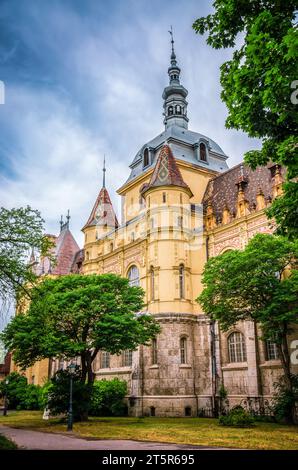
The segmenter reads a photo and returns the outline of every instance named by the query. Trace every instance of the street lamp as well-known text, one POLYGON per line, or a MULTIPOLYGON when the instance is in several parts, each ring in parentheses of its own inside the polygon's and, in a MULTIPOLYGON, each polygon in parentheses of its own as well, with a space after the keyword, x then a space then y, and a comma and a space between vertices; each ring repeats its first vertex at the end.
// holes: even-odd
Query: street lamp
POLYGON ((4 401, 3 416, 7 416, 7 410, 8 406, 7 399, 7 385, 9 384, 9 380, 7 378, 5 381, 5 388, 4 397, 4 401))
POLYGON ((76 364, 72 362, 71 363, 68 367, 68 369, 70 373, 70 386, 69 403, 68 416, 67 431, 72 431, 73 427, 73 374, 76 368, 76 364))

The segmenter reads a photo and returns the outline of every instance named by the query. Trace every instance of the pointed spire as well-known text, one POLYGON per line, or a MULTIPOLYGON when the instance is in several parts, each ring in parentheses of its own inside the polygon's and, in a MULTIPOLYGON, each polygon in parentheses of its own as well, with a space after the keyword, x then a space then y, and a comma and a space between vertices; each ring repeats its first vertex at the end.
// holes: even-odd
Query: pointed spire
POLYGON ((69 227, 69 222, 71 217, 70 216, 70 212, 69 208, 67 214, 66 219, 66 223, 68 229, 69 227))
POLYGON ((60 231, 61 233, 64 224, 63 220, 63 216, 62 214, 59 222, 60 226, 60 231))
POLYGON ((105 185, 105 175, 106 171, 105 160, 105 155, 104 153, 103 167, 103 171, 102 169, 103 173, 103 182, 102 186, 103 188, 107 187, 105 185))
POLYGON ((171 36, 171 44, 172 48, 171 59, 171 64, 172 66, 176 66, 177 64, 176 59, 176 55, 174 50, 174 46, 173 31, 172 27, 171 25, 169 32, 169 33, 171 36))
POLYGON ((169 81, 169 85, 165 88, 162 96, 164 100, 164 122, 166 129, 173 125, 188 129, 187 104, 186 99, 188 92, 180 83, 180 74, 181 70, 177 64, 176 55, 174 47, 173 30, 171 25, 171 29, 168 31, 171 37, 171 49, 170 66, 168 69, 169 81))
POLYGON ((145 188, 144 186, 143 194, 151 188, 162 186, 176 186, 181 187, 187 189, 191 196, 192 196, 191 190, 188 186, 184 181, 176 162, 171 149, 168 144, 164 144, 162 148, 157 159, 155 167, 149 183, 145 188))

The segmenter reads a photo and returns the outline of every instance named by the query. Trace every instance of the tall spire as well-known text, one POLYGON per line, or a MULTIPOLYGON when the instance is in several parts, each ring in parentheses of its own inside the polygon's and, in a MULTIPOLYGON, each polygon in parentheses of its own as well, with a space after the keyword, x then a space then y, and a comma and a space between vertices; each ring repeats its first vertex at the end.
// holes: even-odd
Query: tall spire
POLYGON ((105 160, 105 155, 104 153, 103 167, 103 171, 102 169, 103 173, 103 183, 102 187, 104 188, 106 187, 105 184, 105 175, 106 171, 105 160))
POLYGON ((188 92, 180 83, 180 74, 181 70, 177 64, 176 55, 174 45, 173 30, 171 25, 171 29, 168 31, 171 37, 171 46, 170 67, 168 68, 169 84, 164 90, 163 94, 164 104, 164 122, 166 129, 173 125, 179 126, 188 129, 187 106, 186 95, 187 97, 188 92))

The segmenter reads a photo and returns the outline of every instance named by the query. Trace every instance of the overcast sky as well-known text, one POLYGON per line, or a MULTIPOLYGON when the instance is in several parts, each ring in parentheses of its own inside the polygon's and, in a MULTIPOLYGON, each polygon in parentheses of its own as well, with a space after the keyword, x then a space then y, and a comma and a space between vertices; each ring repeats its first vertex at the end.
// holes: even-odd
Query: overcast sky
POLYGON ((177 58, 182 71, 181 82, 189 90, 188 101, 189 128, 208 136, 217 142, 229 157, 228 164, 232 166, 242 160, 243 152, 259 147, 259 143, 238 132, 225 129, 226 108, 220 99, 219 66, 231 57, 231 51, 216 51, 207 46, 205 38, 196 35, 192 29, 194 19, 212 12, 211 0, 61 0, 0 0, 0 78, 5 84, 5 104, 0 106, 0 205, 10 208, 28 204, 40 210, 46 222, 46 232, 58 233, 60 215, 70 209, 72 232, 82 246, 81 228, 88 218, 102 181, 101 167, 104 153, 107 157, 107 186, 119 215, 120 202, 115 192, 129 176, 129 165, 140 147, 163 130, 162 107, 162 91, 168 82, 167 69, 169 65, 170 47, 169 26, 173 25, 177 58))

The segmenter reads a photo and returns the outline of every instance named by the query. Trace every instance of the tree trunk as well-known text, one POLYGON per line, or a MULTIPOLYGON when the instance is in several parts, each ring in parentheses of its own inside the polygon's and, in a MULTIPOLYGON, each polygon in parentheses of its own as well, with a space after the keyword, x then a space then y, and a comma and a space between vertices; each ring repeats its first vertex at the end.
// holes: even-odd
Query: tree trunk
MULTIPOLYGON (((81 367, 82 371, 81 376, 81 382, 85 384, 85 386, 89 389, 87 393, 88 397, 89 402, 91 398, 91 396, 92 386, 95 378, 95 374, 93 373, 92 366, 93 358, 92 360, 92 355, 90 351, 88 351, 81 354, 81 367)), ((80 415, 80 421, 87 421, 88 419, 88 407, 87 409, 81 412, 80 415)))

